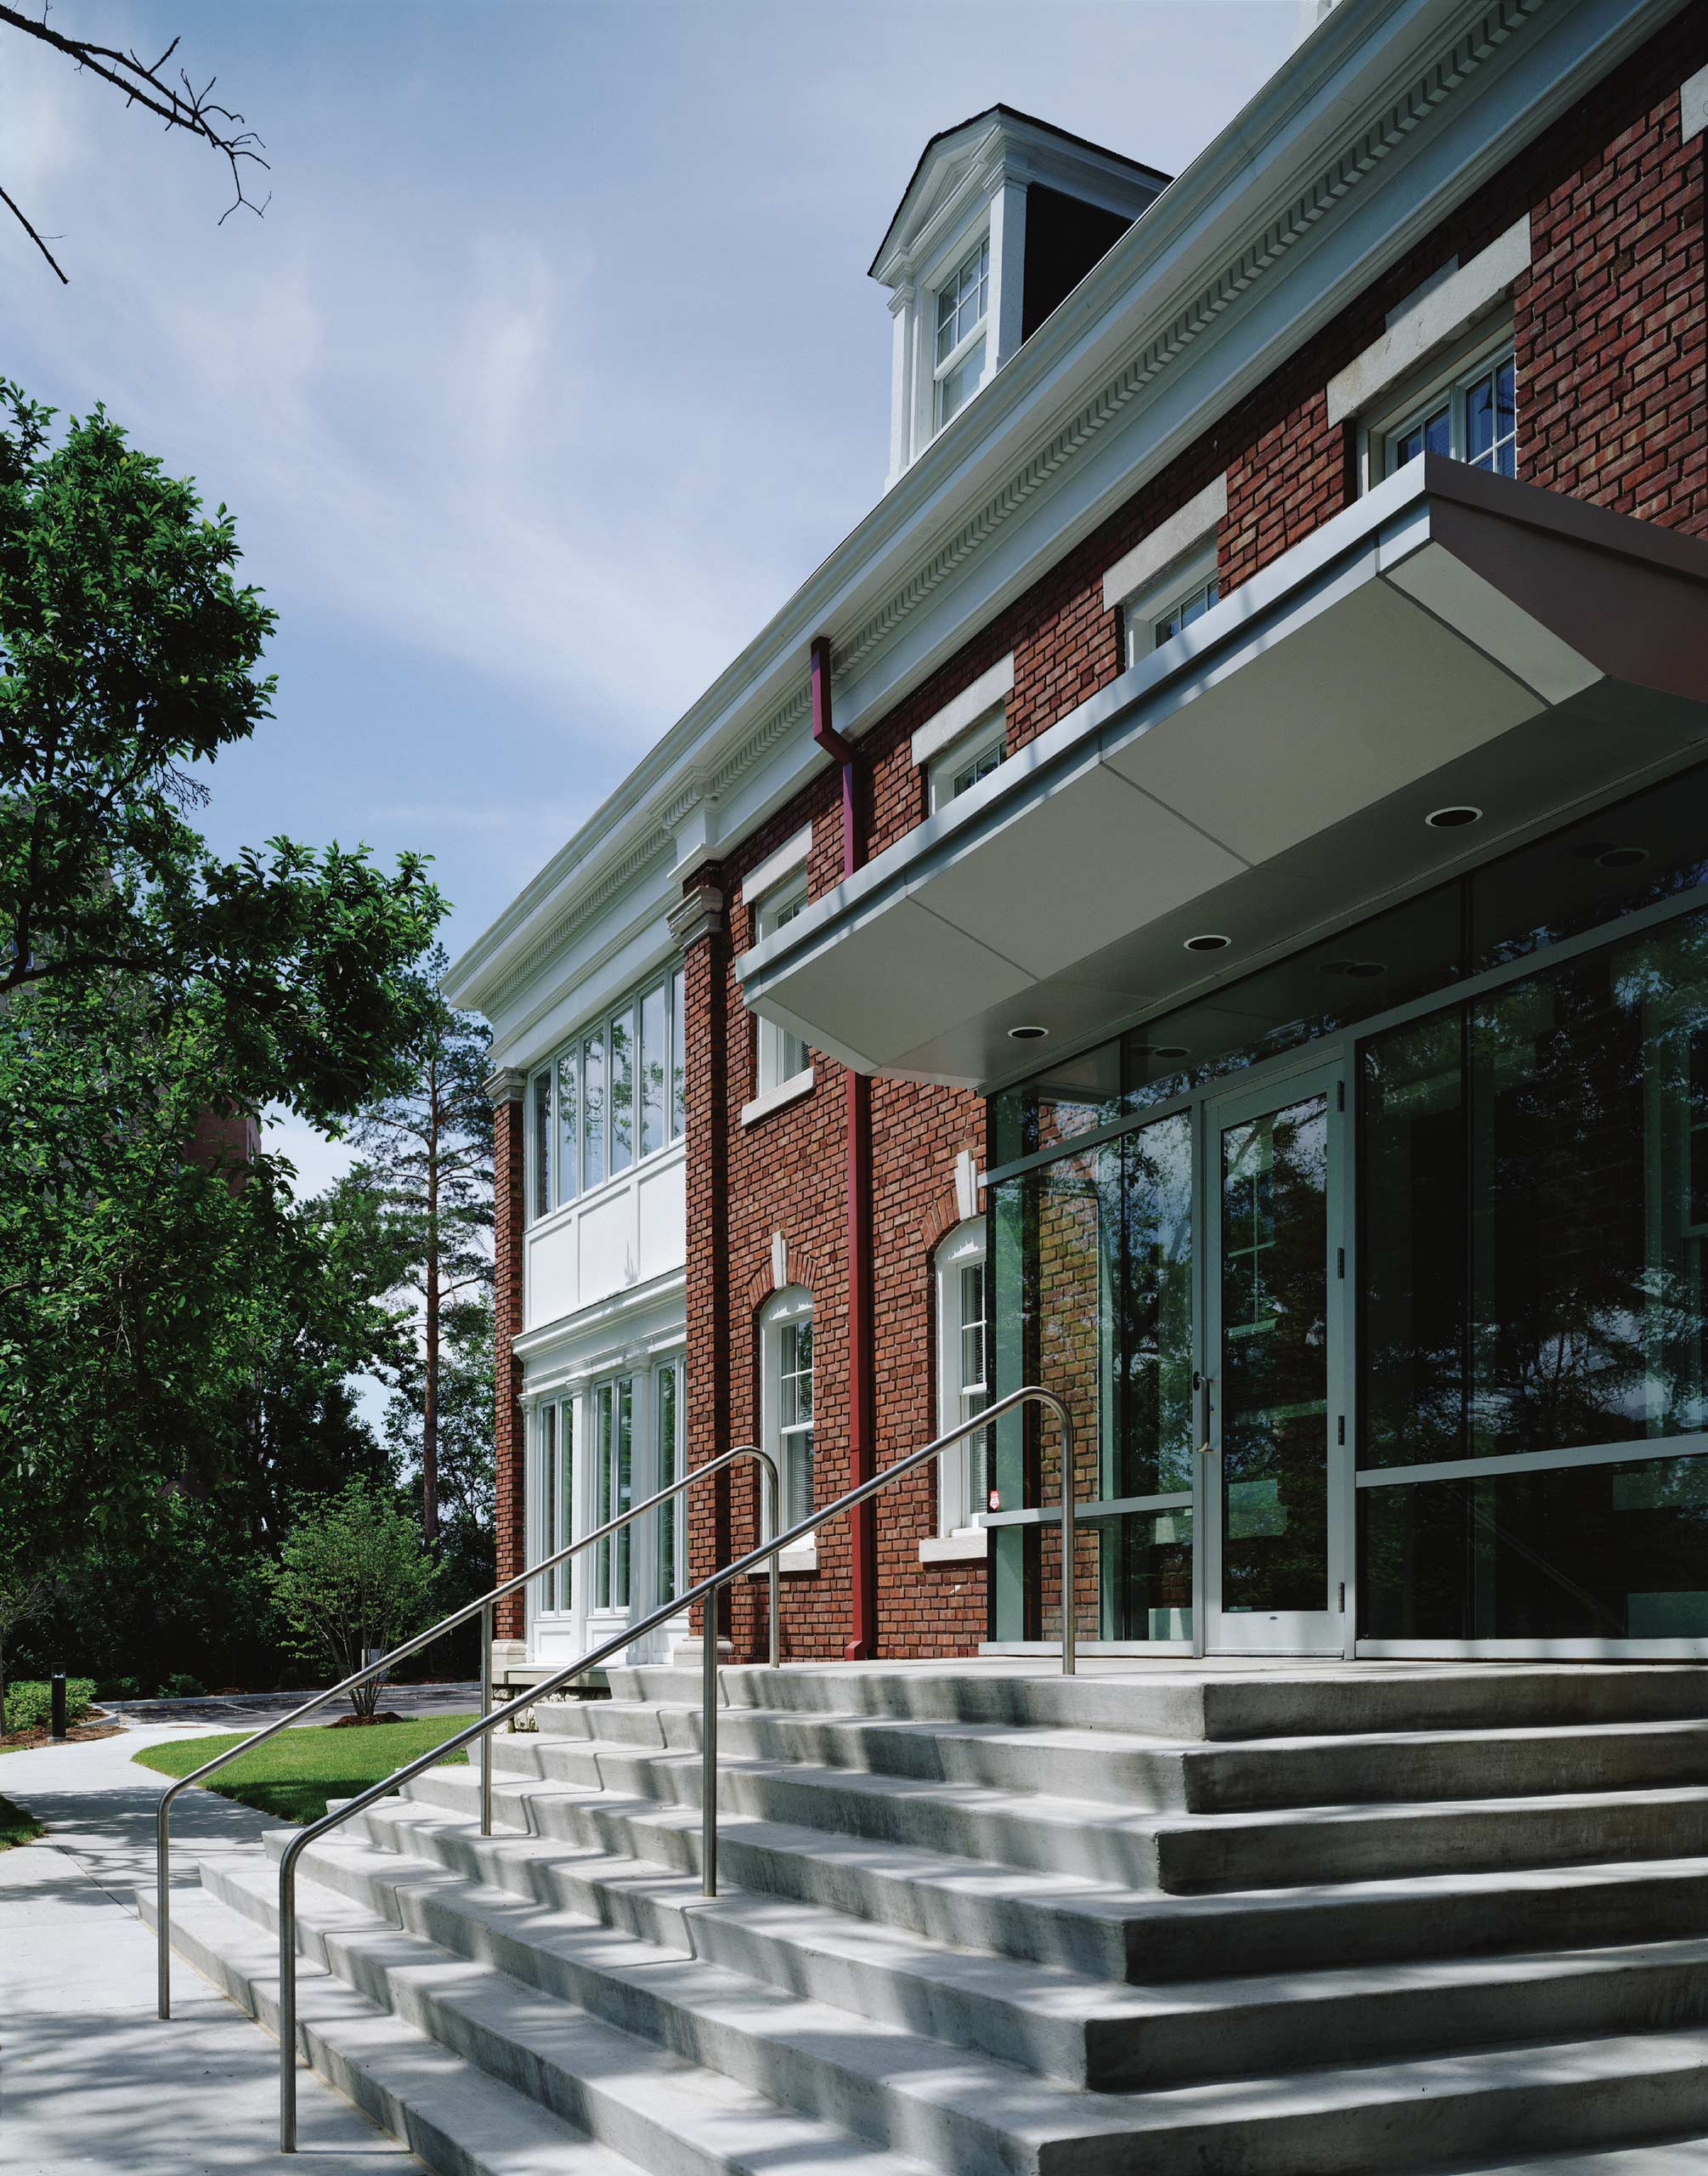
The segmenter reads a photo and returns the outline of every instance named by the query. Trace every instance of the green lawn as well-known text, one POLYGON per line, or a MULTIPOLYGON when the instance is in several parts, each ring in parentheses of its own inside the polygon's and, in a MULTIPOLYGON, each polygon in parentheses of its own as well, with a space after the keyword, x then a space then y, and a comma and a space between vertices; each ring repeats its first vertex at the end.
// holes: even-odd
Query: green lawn
POLYGON ((30 1842, 46 1833, 31 1815, 7 1799, 0 1795, 0 1851, 30 1842))
MULTIPOLYGON (((475 1717, 465 1714, 430 1716, 360 1728, 297 1727, 286 1731, 217 1773, 206 1787, 282 1820, 301 1825, 325 1813, 329 1799, 350 1797, 449 1737, 475 1717)), ((166 1775, 182 1776, 245 1738, 246 1732, 174 1740, 139 1751, 135 1761, 166 1775)), ((467 1765, 466 1752, 448 1755, 447 1765, 467 1765)))

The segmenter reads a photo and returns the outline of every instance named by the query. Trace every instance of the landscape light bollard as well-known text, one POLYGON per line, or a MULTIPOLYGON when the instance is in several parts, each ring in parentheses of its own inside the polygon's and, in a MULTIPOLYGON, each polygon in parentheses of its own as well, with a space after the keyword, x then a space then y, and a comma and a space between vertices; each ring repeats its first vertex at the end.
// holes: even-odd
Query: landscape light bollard
POLYGON ((66 1678, 64 1672, 56 1672, 51 1677, 51 1736, 55 1740, 65 1740, 67 1737, 67 1701, 66 1678))

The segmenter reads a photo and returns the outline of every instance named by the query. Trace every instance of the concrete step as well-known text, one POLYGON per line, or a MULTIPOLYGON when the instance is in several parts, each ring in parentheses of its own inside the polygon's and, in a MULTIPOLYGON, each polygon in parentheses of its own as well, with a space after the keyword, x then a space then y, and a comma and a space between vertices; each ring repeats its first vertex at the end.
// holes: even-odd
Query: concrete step
POLYGON ((1485 2164, 1456 2163, 1451 2170, 1439 2172, 1439 2176, 1701 2176, 1708 2168, 1708 2137, 1698 2137, 1581 2155, 1575 2152, 1519 2162, 1504 2162, 1494 2168, 1485 2164))
MULTIPOLYGON (((1708 1718, 1708 1667, 1687 1663, 1356 1664, 1320 1663, 1259 1670, 1197 1671, 1132 1659, 1112 1669, 1093 1663, 1071 1679, 1046 1663, 1030 1674, 1019 1663, 787 1664, 779 1670, 733 1664, 718 1672, 725 1705, 924 1720, 1125 1731, 1140 1736, 1215 1741, 1372 1732, 1562 1726, 1708 1718)), ((609 1668, 611 1691, 617 1699, 698 1704, 699 1669, 663 1664, 609 1668)))
MULTIPOLYGON (((1092 1980, 1147 1984, 1318 1966, 1537 1949, 1564 1943, 1609 1946, 1708 1933, 1708 1858, 1451 1874, 1261 1890, 1169 1896, 1058 1873, 1028 1873, 913 1847, 829 1835, 820 1830, 721 1812, 721 1876, 749 1893, 809 1904, 945 1943, 1064 1968, 1092 1980)), ((525 1780, 495 1788, 495 1820, 543 1840, 651 1864, 697 1879, 701 1833, 698 1811, 525 1780)), ((442 1809, 466 1823, 478 1813, 477 1788, 467 1771, 437 1770, 406 1787, 409 1804, 442 1809)))
MULTIPOLYGON (((319 1969, 305 1964, 297 1975, 297 2031, 300 2058, 441 2176, 640 2176, 636 2165, 431 2041, 319 1969)), ((252 1925, 202 1891, 173 1890, 173 1950, 242 2009, 277 2037, 277 1948, 252 1925)), ((137 1892, 144 1922, 155 1925, 153 1892, 137 1892)), ((269 2142, 258 2138, 253 2144, 257 2162, 269 2142)))
MULTIPOLYGON (((1142 2094, 1079 2094, 1021 2078, 1015 2100, 977 2111, 993 2159, 968 2156, 956 2081, 965 2057, 936 2086, 957 2110, 957 2156, 933 2165, 972 2176, 1110 2176, 1142 2168, 1148 2176, 1297 2176, 1425 2168, 1471 2151, 1586 2146, 1678 2134, 1708 2121, 1708 2031, 1673 2032, 1463 2054, 1445 2059, 1359 2066, 1142 2094)), ((608 2127, 599 2137, 653 2169, 756 2167, 757 2146, 732 2151, 730 2138, 763 2106, 722 2078, 678 2062, 595 2019, 413 1936, 308 1883, 300 1890, 304 1941, 355 1986, 493 2076, 515 2075, 553 2112, 573 2120, 586 2108, 608 2127), (704 2129, 695 2138, 682 2104, 693 2095, 727 2115, 715 2160, 704 2129)), ((766 2171, 804 2167, 800 2148, 817 2131, 817 2166, 840 2166, 818 2126, 777 2110, 764 2122, 766 2171)), ((272 1884, 252 1869, 248 1892, 263 1928, 272 1884)), ((911 2165, 889 2146, 876 2164, 896 2171, 911 2165)))
MULTIPOLYGON (((557 1999, 549 1999, 489 1966, 458 1956, 299 1876, 297 1889, 299 1946, 304 1957, 485 2078, 497 2081, 637 2168, 676 2176, 870 2175, 919 2169, 920 2164, 849 2135, 557 1999)), ((232 1927, 261 1945, 250 1966, 270 1955, 276 1976, 276 1868, 263 1854, 246 1851, 203 1862, 203 1883, 232 1927)), ((216 1952, 238 1952, 240 1935, 213 1927, 216 1952)))
MULTIPOLYGON (((1323 1805, 1207 1816, 1140 1810, 1060 1795, 732 1755, 719 1760, 719 1805, 739 1812, 870 1839, 907 1843, 999 1863, 1174 1892, 1383 1878, 1461 1869, 1576 1863, 1708 1854, 1708 1788, 1699 1787, 1363 1805, 1323 1805)), ((698 1805, 702 1771, 698 1754, 542 1736, 511 1741, 501 1759, 533 1765, 547 1778, 668 1804, 698 1805)))
MULTIPOLYGON (((1243 1745, 1194 1745, 1106 1730, 936 1721, 740 1708, 720 1714, 719 1746, 723 1754, 1087 1799, 1138 1808, 1204 1812, 1689 1786, 1708 1779, 1708 1723, 1694 1721, 1262 1739, 1243 1745)), ((700 1706, 616 1701, 541 1704, 539 1727, 546 1737, 653 1749, 697 1750, 700 1742, 700 1706)))
MULTIPOLYGON (((962 1950, 740 1891, 708 1901, 679 1876, 532 1839, 480 1837, 473 1827, 408 1811, 401 1800, 372 1809, 361 1825, 376 1851, 348 1862, 365 1883, 360 1899, 414 1927, 413 1902, 392 1895, 399 1880, 432 1888, 438 1907, 454 1918, 478 1884, 498 1890, 554 1931, 572 1914, 600 1936, 597 1972, 613 1937, 634 1937, 648 1953, 699 1958, 775 1990, 786 2002, 802 1998, 1102 2091, 1310 2066, 1329 2046, 1345 2061, 1507 2042, 1648 2031, 1708 2020, 1708 1937, 1587 1951, 1324 1969, 1309 1973, 1177 1983, 1143 1991, 962 1950)), ((471 1954, 470 1937, 433 1924, 420 1930, 471 1954)), ((334 1888, 348 1886, 342 1860, 316 1876, 334 1888)), ((598 1996, 570 1987, 571 1998, 612 2014, 598 1996)), ((500 1958, 518 1977, 534 1974, 500 1958)))

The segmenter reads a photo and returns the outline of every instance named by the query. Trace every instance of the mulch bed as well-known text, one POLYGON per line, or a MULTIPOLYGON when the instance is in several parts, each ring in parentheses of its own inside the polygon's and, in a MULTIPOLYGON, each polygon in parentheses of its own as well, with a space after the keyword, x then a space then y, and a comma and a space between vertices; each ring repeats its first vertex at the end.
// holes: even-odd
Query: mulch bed
POLYGON ((393 1711, 380 1710, 370 1714, 347 1714, 339 1716, 324 1727, 338 1729, 399 1723, 406 1719, 393 1711))
MULTIPOLYGON (((54 1742, 49 1727, 41 1727, 0 1735, 0 1749, 28 1748, 54 1742)), ((68 1729, 65 1742, 82 1742, 105 1738, 122 1733, 123 1726, 110 1722, 73 1726, 68 1729)))

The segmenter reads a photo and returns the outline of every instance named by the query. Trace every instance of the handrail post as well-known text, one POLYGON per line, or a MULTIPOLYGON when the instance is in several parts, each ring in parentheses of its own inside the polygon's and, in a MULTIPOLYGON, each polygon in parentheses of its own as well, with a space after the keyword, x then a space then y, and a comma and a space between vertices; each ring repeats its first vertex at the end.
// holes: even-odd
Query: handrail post
MULTIPOLYGON (((491 1713, 494 1615, 492 1605, 489 1601, 480 1618, 481 1665, 481 1714, 484 1720, 491 1713)), ((482 1836, 489 1837, 492 1833, 492 1739, 490 1731, 483 1732, 481 1738, 480 1803, 482 1836)))
POLYGON ((280 1862, 279 1924, 280 1975, 278 1994, 279 2043, 280 2052, 280 2150, 282 2154, 294 2154, 297 2144, 295 1854, 288 1844, 280 1862))
POLYGON ((1065 1400, 1055 1402, 1062 1464, 1061 1488, 1062 1615, 1061 1619, 1061 1660, 1064 1676, 1076 1674, 1076 1629, 1074 1603, 1077 1478, 1073 1468, 1074 1448, 1072 1425, 1065 1400))
MULTIPOLYGON (((774 1669, 780 1667, 779 1554, 774 1550, 768 1561, 769 1666, 774 1669)), ((769 1503, 769 1530, 774 1536, 779 1530, 780 1509, 778 1471, 776 1464, 767 1459, 766 1469, 766 1491, 769 1503)))
POLYGON ((716 1624, 719 1590, 715 1588, 706 1597, 703 1625, 702 1689, 702 1885, 704 1896, 714 1899, 717 1894, 717 1833, 716 1813, 717 1767, 717 1651, 716 1624))

